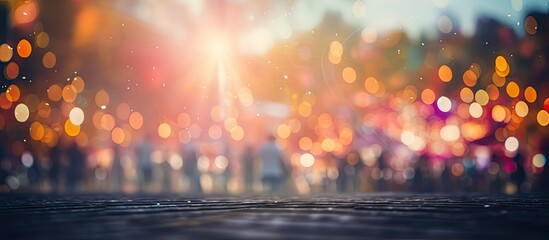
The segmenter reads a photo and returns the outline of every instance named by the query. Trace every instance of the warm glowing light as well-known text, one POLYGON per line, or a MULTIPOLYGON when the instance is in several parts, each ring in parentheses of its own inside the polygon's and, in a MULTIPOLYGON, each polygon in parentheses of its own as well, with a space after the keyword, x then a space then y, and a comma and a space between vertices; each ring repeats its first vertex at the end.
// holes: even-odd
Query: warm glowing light
POLYGON ((364 85, 367 92, 372 94, 376 94, 379 90, 380 89, 380 85, 378 81, 373 77, 368 77, 365 81, 364 85))
POLYGON ((13 49, 10 45, 3 43, 5 44, 0 45, 0 61, 3 62, 7 62, 12 58, 13 54, 13 49))
POLYGON ((460 136, 460 130, 458 126, 456 125, 446 125, 440 129, 440 136, 444 141, 451 142, 458 140, 460 136))
POLYGON ((131 110, 128 104, 126 103, 121 103, 117 106, 116 110, 116 114, 117 116, 120 120, 124 120, 128 119, 131 113, 131 110))
POLYGON ((514 152, 518 150, 519 146, 519 143, 517 138, 513 137, 508 137, 505 141, 504 146, 505 144, 505 149, 510 152, 514 152))
POLYGON ((504 57, 500 55, 501 56, 497 56, 495 60, 495 65, 496 71, 502 72, 506 71, 508 67, 509 67, 507 62, 505 58, 504 57))
POLYGON ((240 126, 236 126, 232 128, 230 132, 231 138, 236 141, 241 141, 244 137, 244 129, 240 126))
POLYGON ((37 122, 34 122, 30 125, 29 132, 32 139, 37 141, 41 140, 44 136, 45 131, 44 127, 41 123, 37 122))
POLYGON ((354 83, 356 79, 356 74, 355 70, 351 67, 345 67, 342 72, 342 76, 344 81, 347 83, 354 83))
POLYGON ((428 88, 426 89, 424 89, 421 94, 421 98, 424 103, 429 105, 434 103, 436 96, 433 90, 432 90, 428 88))
POLYGON ((6 91, 5 94, 6 99, 11 102, 16 102, 20 99, 21 93, 21 92, 20 88, 16 85, 13 84, 9 86, 6 91))
POLYGON ((51 108, 50 104, 44 101, 41 101, 38 105, 37 109, 37 113, 39 117, 41 117, 45 119, 49 117, 51 112, 51 108))
POLYGON ((474 99, 474 95, 473 91, 469 88, 465 87, 460 91, 460 97, 463 102, 467 103, 471 103, 474 99))
POLYGON ((299 141, 299 146, 301 150, 306 151, 310 150, 312 146, 312 140, 308 137, 302 137, 299 141))
POLYGON ((9 62, 5 67, 4 71, 4 75, 8 80, 12 80, 16 79, 19 74, 20 69, 16 62, 9 62))
POLYGON ((169 124, 165 123, 161 123, 158 127, 157 131, 159 136, 162 138, 166 139, 166 138, 170 137, 172 130, 169 124))
POLYGON ((124 142, 125 134, 124 130, 118 126, 111 131, 111 138, 113 142, 120 145, 121 144, 124 142))
POLYGON ((109 94, 104 90, 100 90, 96 93, 95 98, 95 102, 97 106, 103 109, 104 108, 107 106, 108 106, 110 99, 109 94))
POLYGON ((80 126, 74 125, 73 125, 70 120, 67 119, 65 122, 64 127, 65 132, 68 136, 72 136, 73 137, 79 134, 80 132, 80 126))
POLYGON ((42 48, 46 48, 48 46, 49 42, 49 35, 45 32, 40 32, 36 37, 36 43, 37 47, 42 48))
POLYGON ((532 16, 528 16, 525 20, 524 22, 524 26, 525 28, 527 33, 532 35, 537 33, 538 28, 538 24, 536 19, 532 16))
POLYGON ((516 82, 512 81, 508 83, 506 88, 507 94, 512 98, 517 98, 520 92, 520 88, 516 82))
POLYGON ((474 118, 479 118, 481 117, 483 113, 483 109, 480 103, 474 102, 469 107, 469 111, 470 115, 474 118))
POLYGON ((30 112, 29 113, 29 108, 24 103, 20 103, 15 107, 14 112, 15 119, 19 122, 24 122, 28 120, 30 112))
POLYGON ((212 125, 208 130, 208 134, 211 139, 216 140, 221 138, 223 132, 222 128, 218 125, 212 125))
POLYGON ((483 106, 487 105, 489 101, 489 97, 488 93, 484 90, 480 89, 475 94, 475 101, 479 103, 479 104, 483 106))
POLYGON ((71 83, 71 84, 75 89, 78 92, 76 93, 80 93, 84 90, 85 86, 85 83, 83 78, 79 76, 75 76, 77 77, 74 77, 71 83))
POLYGON ((84 113, 82 109, 77 107, 75 107, 70 111, 69 115, 69 119, 71 122, 73 124, 78 126, 82 124, 84 120, 84 113))
POLYGON ((537 97, 537 93, 535 89, 531 86, 528 86, 525 90, 524 94, 525 96, 526 101, 528 101, 530 103, 534 103, 536 101, 537 97))
POLYGON ((494 121, 498 122, 502 122, 504 121, 506 116, 506 112, 504 108, 505 107, 499 106, 501 105, 497 105, 493 107, 492 112, 491 114, 494 121))
POLYGON ((333 139, 329 138, 326 138, 322 141, 321 146, 323 150, 323 151, 328 152, 333 152, 336 147, 336 143, 333 139))
POLYGON ((519 117, 524 117, 528 114, 529 110, 528 106, 524 101, 520 101, 516 103, 515 107, 515 111, 519 117))
POLYGON ((303 117, 307 117, 311 115, 312 111, 312 105, 308 102, 304 101, 300 103, 298 107, 298 111, 299 115, 303 117))
POLYGON ((547 126, 549 123, 549 112, 548 112, 545 110, 540 110, 537 115, 537 119, 538 123, 542 126, 547 126))
POLYGON ((313 166, 315 162, 315 158, 312 154, 308 153, 305 153, 301 155, 299 159, 300 164, 304 167, 311 167, 313 166))
POLYGON ((546 164, 546 157, 542 154, 537 154, 533 156, 532 161, 532 165, 537 168, 543 168, 546 164))
POLYGON ((277 136, 280 138, 285 139, 289 137, 291 133, 291 130, 289 126, 285 124, 282 124, 277 127, 277 136))
POLYGON ((441 65, 438 71, 438 75, 441 81, 446 82, 450 82, 452 79, 452 71, 449 66, 445 65, 441 65))
POLYGON ((495 72, 492 76, 492 82, 493 82, 495 86, 499 87, 503 87, 504 86, 506 82, 506 78, 505 77, 501 77, 497 74, 495 72))
POLYGON ((59 101, 62 97, 62 89, 59 85, 55 84, 53 84, 48 88, 47 93, 49 99, 56 102, 57 101, 59 101))
POLYGON ((143 124, 143 117, 141 113, 137 112, 132 112, 129 117, 129 126, 130 124, 131 128, 136 129, 136 130, 141 128, 143 124))
POLYGON ((353 3, 352 11, 355 16, 361 18, 365 16, 365 12, 366 12, 365 6, 363 2, 359 0, 358 0, 353 3))
POLYGON ((238 98, 242 106, 248 107, 252 105, 254 101, 254 99, 252 93, 250 89, 246 87, 244 87, 240 89, 238 93, 238 98))
POLYGON ((498 87, 493 84, 491 84, 487 86, 486 91, 488 93, 489 99, 490 100, 494 101, 498 99, 499 97, 499 91, 498 87))
POLYGON ((17 51, 18 55, 22 58, 26 58, 29 57, 32 51, 32 47, 29 41, 25 39, 21 39, 17 45, 17 51))
POLYGON ((63 100, 66 102, 71 103, 75 101, 77 96, 77 91, 70 83, 63 88, 62 93, 63 100))
POLYGON ((469 69, 470 70, 466 70, 463 75, 463 81, 466 86, 471 87, 475 86, 477 82, 478 77, 473 70, 469 69))
POLYGON ((449 112, 452 108, 452 104, 451 100, 447 97, 445 96, 441 96, 437 101, 437 107, 438 107, 440 111, 445 112, 449 112))
POLYGON ((116 123, 116 121, 113 115, 109 114, 104 114, 101 118, 100 122, 101 126, 101 128, 105 130, 110 131, 115 127, 116 123))
POLYGON ((364 42, 369 43, 374 43, 377 39, 378 35, 377 34, 377 30, 374 28, 370 27, 365 27, 362 31, 361 33, 361 37, 364 42))

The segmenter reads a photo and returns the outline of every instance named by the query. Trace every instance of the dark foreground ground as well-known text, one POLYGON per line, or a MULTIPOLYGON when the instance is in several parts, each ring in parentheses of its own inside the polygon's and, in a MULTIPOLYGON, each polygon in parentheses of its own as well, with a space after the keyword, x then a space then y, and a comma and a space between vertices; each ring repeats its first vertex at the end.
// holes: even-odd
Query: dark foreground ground
POLYGON ((549 239, 549 196, 535 195, 514 196, 449 194, 445 195, 393 194, 344 194, 331 196, 285 197, 267 197, 263 196, 233 197, 146 196, 84 195, 76 196, 41 195, 0 195, 0 239, 195 239, 199 238, 234 239, 381 239, 389 238, 408 239, 549 239))

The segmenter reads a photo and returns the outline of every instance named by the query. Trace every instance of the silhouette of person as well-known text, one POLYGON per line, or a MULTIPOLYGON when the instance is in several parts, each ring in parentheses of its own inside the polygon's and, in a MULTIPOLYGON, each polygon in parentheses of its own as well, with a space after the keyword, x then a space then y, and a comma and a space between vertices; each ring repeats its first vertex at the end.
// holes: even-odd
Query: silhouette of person
POLYGON ((385 150, 383 150, 380 155, 379 155, 377 160, 378 166, 378 168, 381 174, 381 176, 377 182, 377 191, 385 191, 386 189, 386 183, 382 175, 383 174, 387 164, 388 158, 388 152, 385 150))
POLYGON ((200 173, 197 166, 198 160, 198 151, 196 145, 193 143, 189 143, 183 146, 182 144, 181 154, 183 158, 184 163, 183 168, 185 175, 188 177, 190 185, 190 192, 201 193, 202 189, 200 181, 200 173))
POLYGON ((515 185, 516 183, 517 190, 520 191, 522 190, 521 187, 523 183, 524 183, 526 179, 526 175, 523 160, 524 162, 524 157, 520 151, 519 150, 513 158, 513 160, 516 165, 516 170, 512 173, 511 174, 511 180, 515 185))
POLYGON ((85 162, 86 158, 85 154, 74 141, 67 151, 68 158, 69 162, 67 171, 67 186, 69 191, 78 191, 81 186, 82 182, 84 178, 85 166, 85 162))
POLYGON ((49 175, 51 182, 53 191, 55 192, 59 190, 61 178, 61 174, 63 166, 61 160, 63 153, 61 146, 58 144, 49 149, 49 155, 51 163, 51 166, 49 171, 49 175))
POLYGON ((283 182, 285 176, 289 174, 288 172, 288 168, 286 167, 285 158, 282 151, 276 143, 276 138, 272 135, 268 137, 268 141, 261 147, 259 154, 261 161, 261 178, 264 186, 268 186, 271 192, 278 192, 283 182))
POLYGON ((153 146, 149 135, 147 135, 143 141, 137 146, 136 152, 138 161, 138 165, 141 175, 139 182, 140 188, 141 191, 145 191, 151 183, 152 179, 152 167, 151 155, 153 150, 153 146))
POLYGON ((254 157, 255 159, 253 147, 251 145, 247 145, 241 157, 241 163, 243 167, 244 178, 245 188, 246 191, 252 191, 254 174, 254 157))
POLYGON ((121 191, 123 186, 124 180, 124 174, 121 162, 121 158, 120 147, 116 144, 113 148, 113 160, 111 168, 110 175, 113 185, 115 191, 121 191))

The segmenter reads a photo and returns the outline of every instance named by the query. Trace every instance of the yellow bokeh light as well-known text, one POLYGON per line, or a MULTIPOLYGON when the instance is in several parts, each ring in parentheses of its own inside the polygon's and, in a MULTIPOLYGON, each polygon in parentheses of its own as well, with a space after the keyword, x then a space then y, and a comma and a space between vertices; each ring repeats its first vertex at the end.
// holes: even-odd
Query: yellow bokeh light
POLYGON ((304 167, 311 167, 313 166, 315 162, 315 158, 312 154, 308 153, 305 153, 301 155, 299 159, 299 163, 304 167))
POLYGON ((110 131, 115 127, 116 123, 116 121, 113 115, 109 114, 104 114, 101 118, 100 124, 101 122, 101 128, 105 130, 110 131))
POLYGON ((170 125, 166 123, 161 123, 158 127, 157 131, 159 136, 162 138, 166 139, 166 138, 170 137, 172 130, 170 125))
POLYGON ((85 86, 85 83, 83 78, 79 76, 75 76, 77 77, 74 77, 71 83, 71 84, 75 89, 78 92, 76 93, 80 93, 84 90, 85 86))
POLYGON ((497 105, 493 107, 491 115, 492 115, 492 119, 497 122, 502 122, 504 121, 506 117, 506 113, 505 108, 499 105, 497 105))
POLYGON ((244 130, 243 128, 239 126, 234 126, 230 131, 231 138, 236 141, 241 141, 244 137, 244 130))
POLYGON ((540 110, 537 115, 537 119, 538 123, 542 126, 547 126, 549 123, 549 113, 545 110, 540 110))
POLYGON ((26 58, 29 57, 32 51, 32 47, 29 41, 25 39, 21 39, 17 45, 17 51, 18 55, 22 58, 26 58))
POLYGON ((30 125, 29 132, 32 139, 37 141, 41 140, 44 136, 45 132, 44 126, 40 123, 38 122, 34 122, 30 125))
POLYGON ((282 124, 277 127, 277 136, 280 138, 285 139, 289 137, 291 133, 291 130, 289 126, 285 124, 282 124))
POLYGON ((492 78, 492 82, 493 82, 495 86, 499 87, 503 87, 504 86, 506 82, 506 78, 504 77, 500 77, 498 74, 494 73, 493 73, 492 78))
POLYGON ((250 89, 246 87, 244 87, 240 89, 238 93, 238 98, 241 105, 247 107, 251 106, 253 104, 254 100, 252 93, 250 89))
POLYGON ((512 81, 510 81, 507 85, 506 90, 507 94, 512 98, 514 98, 518 97, 520 92, 520 88, 516 82, 512 81))
POLYGON ((306 151, 310 150, 312 146, 312 140, 308 137, 302 137, 299 141, 299 143, 298 143, 301 150, 306 151))
POLYGON ((368 93, 375 94, 379 91, 380 85, 378 81, 373 77, 369 77, 365 80, 364 87, 365 85, 365 89, 368 93))
POLYGON ((42 59, 43 66, 48 69, 55 67, 57 59, 55 54, 53 52, 49 51, 46 53, 45 53, 42 59))
POLYGON ((534 103, 536 101, 537 97, 537 93, 535 89, 531 86, 528 86, 525 90, 524 94, 526 101, 528 101, 530 103, 534 103))
POLYGON ((343 49, 343 45, 338 41, 332 41, 330 44, 330 54, 336 57, 339 57, 339 59, 342 55, 344 50, 343 49))
POLYGON ((515 110, 516 114, 520 117, 524 117, 528 114, 529 110, 528 105, 523 101, 518 101, 515 106, 515 110))
POLYGON ((479 104, 483 106, 487 105, 489 101, 489 97, 488 93, 484 90, 480 89, 475 94, 475 101, 479 103, 479 104))
POLYGON ((424 89, 421 94, 421 98, 424 103, 429 105, 434 103, 436 96, 434 91, 428 88, 426 89, 424 89))
POLYGON ((473 70, 469 69, 470 70, 465 71, 463 75, 463 81, 466 86, 471 87, 475 86, 477 82, 478 77, 473 70))
POLYGON ((441 81, 446 82, 450 82, 452 79, 452 71, 449 66, 445 65, 442 65, 438 70, 438 75, 441 81))
POLYGON ((347 83, 354 83, 356 80, 356 74, 355 70, 351 67, 345 67, 342 72, 342 76, 344 81, 347 83))
MULTIPOLYGON (((504 57, 500 55, 501 56, 497 56, 495 60, 495 68, 496 72, 505 72, 509 67, 507 61, 504 57)), ((503 75, 502 77, 504 77, 503 75)))
POLYGON ((17 85, 11 84, 7 89, 5 93, 6 94, 5 96, 7 100, 11 102, 15 102, 18 101, 21 95, 21 93, 20 89, 17 85))
POLYGON ((95 98, 95 102, 97 106, 103 109, 107 107, 110 101, 110 97, 108 93, 104 90, 100 90, 96 93, 95 98))
POLYGON ((136 130, 141 128, 142 125, 143 127, 143 115, 140 114, 142 113, 136 112, 132 112, 130 115, 129 119, 130 127, 131 127, 136 130))
POLYGON ((61 87, 60 86, 56 84, 52 84, 48 89, 47 92, 48 98, 53 101, 59 101, 62 97, 62 91, 63 91, 61 87))
POLYGON ((374 43, 377 39, 378 35, 377 34, 377 30, 374 28, 370 27, 365 27, 362 31, 361 33, 361 37, 364 42, 369 43, 374 43))
POLYGON ((322 141, 321 146, 324 152, 330 152, 334 151, 335 147, 336 147, 336 143, 333 139, 329 138, 326 138, 322 141))
POLYGON ((111 139, 114 143, 119 145, 123 143, 125 139, 125 133, 123 129, 119 127, 115 127, 111 132, 111 139))
POLYGON ((75 101, 77 96, 77 91, 70 83, 63 88, 62 95, 64 101, 70 103, 74 102, 75 101))
POLYGON ((0 45, 0 61, 3 62, 7 62, 12 58, 13 54, 13 49, 10 45, 3 43, 5 44, 0 45))
POLYGON ((24 103, 20 103, 15 107, 14 112, 15 119, 19 122, 24 122, 28 120, 30 112, 28 107, 24 103))
POLYGON ((68 118, 65 122, 64 127, 65 132, 68 136, 72 136, 73 137, 79 134, 80 132, 80 126, 75 125, 74 126, 68 118))
POLYGON ((339 133, 339 142, 344 145, 348 145, 352 143, 353 141, 353 132, 350 128, 344 127, 346 128, 342 128, 339 133))
POLYGON ((464 87, 460 92, 460 97, 463 102, 467 103, 471 103, 474 99, 474 94, 472 90, 470 88, 464 87))
POLYGON ((486 90, 488 94, 490 100, 494 101, 498 99, 499 97, 499 91, 498 87, 492 84, 491 84, 487 86, 486 90))
POLYGON ((364 3, 362 1, 358 0, 353 3, 352 11, 355 16, 361 18, 365 16, 365 12, 366 12, 364 3))
POLYGON ((308 102, 304 101, 300 103, 298 107, 298 111, 299 115, 303 117, 307 117, 311 115, 312 111, 312 105, 308 102))

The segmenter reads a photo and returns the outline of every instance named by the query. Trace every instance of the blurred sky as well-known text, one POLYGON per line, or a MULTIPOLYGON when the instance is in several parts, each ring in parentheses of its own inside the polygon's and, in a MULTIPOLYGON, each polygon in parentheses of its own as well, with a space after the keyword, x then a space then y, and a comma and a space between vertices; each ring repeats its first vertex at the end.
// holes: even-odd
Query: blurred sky
POLYGON ((171 1, 139 0, 119 0, 117 4, 120 11, 148 23, 153 27, 178 38, 184 38, 193 33, 186 30, 182 22, 190 20, 197 21, 206 25, 213 25, 207 20, 223 15, 230 18, 222 21, 228 20, 238 25, 238 31, 234 35, 239 35, 239 40, 247 53, 262 54, 271 47, 275 42, 289 39, 304 31, 311 31, 321 23, 326 14, 340 15, 345 23, 357 28, 357 32, 365 27, 373 28, 380 34, 392 31, 396 29, 403 29, 413 40, 423 35, 434 39, 438 33, 437 24, 448 24, 445 20, 450 19, 453 30, 469 36, 474 33, 477 20, 484 17, 493 18, 514 28, 519 35, 524 35, 524 27, 519 24, 528 12, 536 11, 544 13, 548 12, 549 0, 383 0, 322 0, 268 1, 236 0, 215 1, 195 0, 178 0, 175 4, 171 1), (248 14, 227 15, 231 8, 248 14), (182 8, 185 12, 185 20, 182 20, 182 8))

